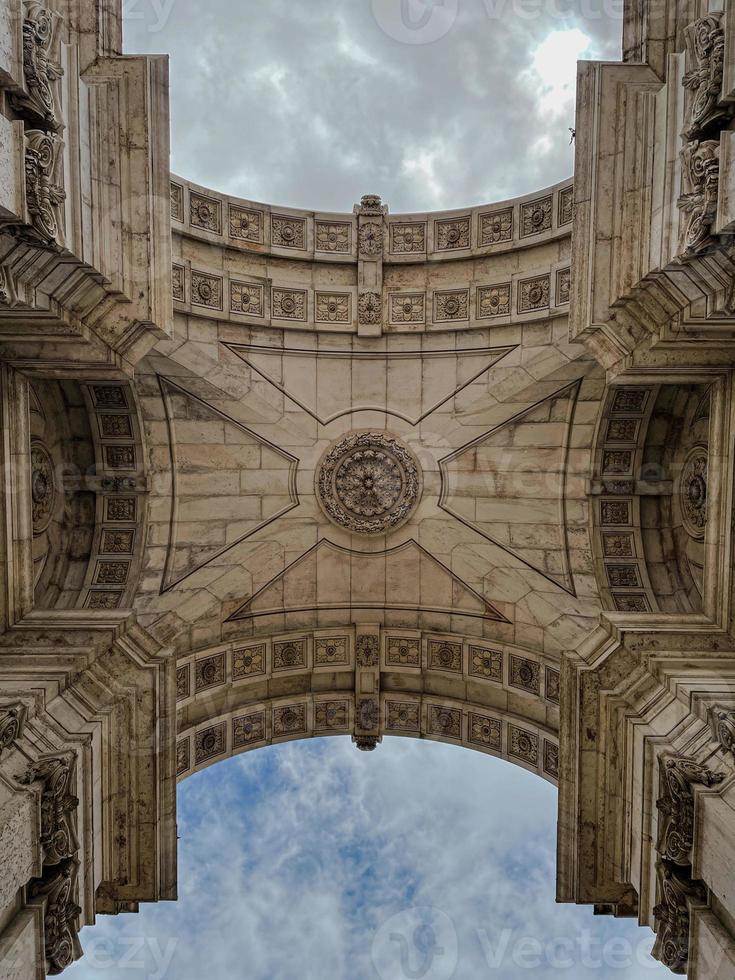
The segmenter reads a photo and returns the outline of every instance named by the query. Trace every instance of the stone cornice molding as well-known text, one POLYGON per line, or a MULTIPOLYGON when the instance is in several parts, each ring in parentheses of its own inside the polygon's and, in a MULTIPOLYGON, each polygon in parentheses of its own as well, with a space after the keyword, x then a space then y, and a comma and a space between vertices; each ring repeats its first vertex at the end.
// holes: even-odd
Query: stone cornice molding
MULTIPOLYGON (((175 778, 175 671, 169 650, 161 646, 127 614, 100 614, 83 610, 67 612, 62 627, 47 614, 31 616, 24 627, 4 633, 0 680, 4 690, 13 690, 27 708, 24 736, 16 742, 18 760, 27 759, 32 773, 42 776, 36 762, 36 745, 54 745, 77 754, 78 836, 84 842, 79 870, 80 899, 84 923, 93 921, 95 913, 134 910, 138 902, 175 898, 176 887, 175 778), (87 845, 102 835, 91 852, 87 845)), ((46 854, 59 836, 47 827, 40 837, 46 854)))
POLYGON ((558 894, 559 900, 615 904, 626 899, 626 882, 633 885, 621 857, 629 851, 624 836, 630 832, 625 800, 620 794, 620 782, 632 778, 628 767, 635 751, 629 739, 643 738, 641 724, 645 723, 645 742, 656 736, 665 750, 678 751, 678 746, 666 740, 679 737, 704 749, 709 743, 707 708, 735 683, 735 645, 730 634, 703 615, 682 616, 664 615, 604 614, 600 628, 577 650, 566 653, 562 664, 561 751, 560 766, 558 894))
POLYGON ((99 4, 73 0, 58 10, 40 0, 25 0, 22 28, 9 33, 0 85, 19 118, 0 115, 0 130, 6 151, 8 178, 3 188, 0 215, 0 355, 30 371, 68 370, 70 361, 121 377, 159 340, 167 336, 172 316, 169 200, 168 63, 164 56, 121 57, 121 17, 118 3, 99 4), (107 134, 104 148, 89 132, 90 121, 107 134))
POLYGON ((697 357, 730 366, 734 357, 735 322, 731 299, 734 273, 730 179, 733 133, 720 130, 732 113, 730 81, 717 66, 725 36, 726 65, 732 60, 732 31, 723 33, 716 13, 687 25, 682 18, 695 15, 702 5, 661 5, 655 16, 672 22, 656 26, 656 44, 647 49, 649 4, 637 2, 626 13, 626 31, 631 38, 625 64, 587 63, 580 69, 575 174, 574 276, 570 328, 615 374, 652 359, 671 366, 697 357), (687 50, 675 53, 676 44, 686 45, 687 50), (613 243, 610 249, 602 245, 602 238, 613 243), (634 63, 636 50, 644 64, 634 63), (690 143, 680 134, 688 128, 690 143))

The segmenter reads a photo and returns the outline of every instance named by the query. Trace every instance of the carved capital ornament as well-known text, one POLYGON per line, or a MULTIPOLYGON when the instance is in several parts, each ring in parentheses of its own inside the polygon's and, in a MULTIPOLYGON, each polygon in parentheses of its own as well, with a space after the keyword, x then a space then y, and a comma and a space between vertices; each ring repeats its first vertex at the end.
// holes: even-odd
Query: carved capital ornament
POLYGON ((0 757, 2 757, 3 751, 10 748, 22 733, 23 727, 25 721, 26 711, 24 705, 19 704, 0 708, 0 757))
POLYGON ((662 857, 680 867, 691 866, 694 840, 694 801, 692 785, 711 787, 723 781, 724 774, 715 772, 689 758, 664 753, 659 759, 660 797, 656 803, 659 814, 659 831, 657 850, 662 857))

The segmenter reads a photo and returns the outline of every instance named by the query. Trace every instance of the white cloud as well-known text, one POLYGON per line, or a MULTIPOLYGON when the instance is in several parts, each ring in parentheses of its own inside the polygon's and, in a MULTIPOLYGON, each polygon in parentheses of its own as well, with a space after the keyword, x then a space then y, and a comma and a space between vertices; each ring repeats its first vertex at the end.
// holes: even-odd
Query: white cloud
MULTIPOLYGON (((82 935, 89 956, 69 972, 70 980, 246 980, 376 980, 375 964, 384 968, 383 980, 402 980, 401 953, 415 971, 436 944, 459 956, 454 980, 499 976, 506 980, 562 975, 603 980, 641 980, 657 973, 642 964, 619 970, 584 965, 613 937, 650 948, 653 935, 629 922, 593 918, 591 910, 554 904, 555 790, 549 784, 506 763, 451 746, 389 738, 373 755, 359 754, 346 738, 266 748, 214 767, 186 781, 180 792, 180 904, 143 907, 139 916, 103 920, 82 935), (549 940, 568 943, 574 968, 561 975, 549 965, 549 940), (108 941, 117 943, 117 956, 133 950, 141 965, 115 964, 108 941), (422 914, 405 910, 438 909, 422 922, 422 914), (491 970, 486 957, 499 956, 498 969, 491 970), (585 931, 592 937, 589 951, 584 953, 585 931), (156 965, 172 955, 166 972, 156 965), (537 956, 538 968, 525 967, 537 956)), ((435 951, 427 979, 442 977, 446 961, 435 951)))
POLYGON ((549 113, 557 117, 573 111, 576 87, 576 65, 578 60, 591 53, 591 38, 579 28, 552 31, 535 49, 532 55, 532 63, 525 75, 530 85, 537 88, 537 108, 544 114, 549 113))

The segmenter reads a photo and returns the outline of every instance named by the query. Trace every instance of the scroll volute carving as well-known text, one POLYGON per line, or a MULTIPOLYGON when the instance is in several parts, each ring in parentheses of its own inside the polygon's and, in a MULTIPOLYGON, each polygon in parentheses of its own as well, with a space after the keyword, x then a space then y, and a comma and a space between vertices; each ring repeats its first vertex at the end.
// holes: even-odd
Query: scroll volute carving
POLYGON ((683 79, 683 84, 690 94, 687 105, 685 136, 689 141, 698 139, 709 128, 723 122, 730 114, 729 110, 721 105, 725 46, 725 36, 721 20, 722 12, 707 15, 689 26, 685 33, 688 50, 688 70, 683 79))
POLYGON ((30 766, 21 782, 27 785, 41 783, 41 834, 40 841, 43 853, 43 867, 53 867, 75 856, 79 849, 79 843, 76 836, 74 817, 79 801, 69 790, 73 774, 72 762, 61 757, 43 760, 30 766))
POLYGON ((688 218, 683 233, 681 258, 685 260, 697 256, 717 244, 717 239, 712 235, 717 213, 719 189, 720 155, 720 144, 718 140, 692 141, 683 148, 681 155, 683 181, 688 190, 679 198, 679 208, 688 218))
POLYGON ((717 213, 720 171, 720 133, 732 115, 732 106, 723 103, 722 96, 725 39, 721 13, 711 13, 690 25, 685 31, 688 70, 682 81, 688 94, 683 135, 685 145, 681 153, 682 181, 685 190, 678 203, 683 213, 688 216, 683 228, 680 257, 682 261, 694 258, 720 243, 713 233, 717 213))
POLYGON ((692 879, 691 869, 694 840, 694 799, 692 787, 696 785, 711 787, 723 781, 724 774, 716 773, 692 759, 664 752, 659 758, 660 796, 657 802, 659 814, 659 832, 657 850, 661 858, 657 864, 660 902, 653 909, 657 938, 652 955, 676 974, 686 975, 689 956, 690 902, 706 903, 707 893, 703 883, 692 879))
POLYGON ((41 833, 40 840, 43 858, 42 876, 34 879, 27 886, 28 901, 44 902, 44 934, 46 971, 49 976, 57 976, 82 955, 78 934, 82 910, 78 903, 78 860, 79 842, 76 835, 75 816, 79 800, 70 792, 75 770, 74 756, 44 758, 32 764, 20 780, 22 784, 40 788, 41 833))
POLYGON ((25 134, 25 173, 26 203, 29 225, 19 231, 20 236, 40 247, 57 250, 63 247, 63 234, 64 218, 62 205, 65 199, 62 171, 62 141, 40 130, 28 130, 25 134))
POLYGON ((706 904, 706 890, 700 882, 692 882, 688 874, 666 860, 657 862, 657 872, 660 900, 653 910, 656 932, 656 941, 651 955, 677 975, 686 975, 688 969, 690 921, 690 903, 706 904))
POLYGON ((664 753, 659 759, 660 783, 660 796, 657 802, 659 814, 659 831, 657 850, 661 857, 680 867, 689 867, 692 862, 692 851, 694 840, 694 801, 692 785, 712 786, 721 783, 725 774, 715 772, 689 758, 664 753))
POLYGON ((730 709, 720 705, 713 705, 709 711, 709 721, 714 740, 718 742, 725 751, 731 753, 735 756, 735 709, 730 709))
POLYGON ((2 757, 3 751, 10 748, 21 735, 25 721, 26 714, 25 707, 21 704, 17 704, 9 706, 0 707, 0 758, 2 757))
POLYGON ((77 875, 79 866, 77 860, 66 860, 42 878, 34 880, 28 887, 28 899, 45 899, 44 930, 45 958, 47 976, 57 976, 83 955, 78 936, 79 920, 82 910, 74 898, 78 894, 77 875))
POLYGON ((36 124, 43 128, 55 131, 61 128, 62 122, 59 116, 58 82, 63 74, 58 60, 59 50, 59 36, 62 20, 60 14, 49 10, 40 0, 23 0, 23 68, 25 92, 13 96, 13 106, 19 113, 28 117, 36 124))

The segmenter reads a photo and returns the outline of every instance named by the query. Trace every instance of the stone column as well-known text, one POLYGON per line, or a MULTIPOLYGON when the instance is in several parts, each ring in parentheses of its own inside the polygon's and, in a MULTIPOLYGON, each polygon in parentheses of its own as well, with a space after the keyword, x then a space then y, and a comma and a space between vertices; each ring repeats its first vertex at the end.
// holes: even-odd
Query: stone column
POLYGON ((20 911, 0 933, 0 977, 4 980, 36 980, 45 974, 45 964, 43 960, 43 921, 41 910, 26 908, 20 911))
POLYGON ((25 757, 17 749, 17 742, 22 736, 26 718, 26 709, 22 703, 0 704, 0 856, 0 976, 5 980, 35 980, 45 974, 42 910, 25 908, 25 888, 32 879, 41 873, 39 834, 39 801, 35 793, 19 784, 18 777, 26 770, 25 757))
POLYGON ((22 763, 15 749, 15 744, 22 734, 26 714, 25 705, 14 703, 0 706, 0 856, 0 933, 4 922, 10 921, 17 910, 19 892, 39 870, 38 827, 38 803, 34 795, 18 785, 17 776, 22 771, 22 763))

